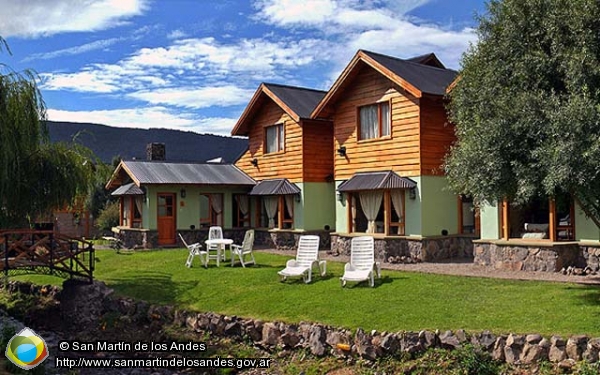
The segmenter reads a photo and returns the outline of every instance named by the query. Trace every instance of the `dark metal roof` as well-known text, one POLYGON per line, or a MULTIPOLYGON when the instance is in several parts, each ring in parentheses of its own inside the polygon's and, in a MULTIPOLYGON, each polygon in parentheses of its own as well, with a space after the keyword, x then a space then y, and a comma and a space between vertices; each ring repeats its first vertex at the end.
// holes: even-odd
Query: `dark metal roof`
POLYGON ((363 51, 364 53, 395 74, 401 77, 419 90, 424 93, 442 96, 446 94, 446 89, 454 80, 458 73, 450 69, 444 69, 422 64, 418 62, 400 59, 368 51, 363 51))
POLYGON ((297 87, 268 83, 263 84, 271 91, 293 111, 301 118, 310 118, 311 113, 326 94, 326 91, 297 87))
POLYGON ((399 176, 394 171, 384 171, 382 172, 361 172, 357 173, 350 179, 340 184, 337 190, 341 192, 351 191, 366 190, 395 189, 409 189, 417 187, 417 183, 409 178, 399 176))
POLYGON ((123 166, 131 176, 135 180, 141 185, 148 184, 191 184, 214 185, 245 185, 252 186, 257 183, 251 178, 235 166, 230 164, 190 164, 178 163, 156 162, 122 161, 123 166))
POLYGON ((114 196, 131 195, 143 195, 145 194, 143 190, 139 187, 133 183, 129 183, 124 185, 123 185, 118 188, 113 192, 110 194, 114 196))
POLYGON ((300 189, 296 185, 292 184, 289 180, 285 179, 274 179, 272 180, 264 180, 259 182, 251 191, 248 195, 283 195, 296 194, 300 193, 300 189))
POLYGON ((427 54, 421 55, 406 59, 408 61, 415 62, 421 64, 432 66, 440 68, 445 69, 445 66, 443 64, 437 57, 434 53, 429 53, 427 54))

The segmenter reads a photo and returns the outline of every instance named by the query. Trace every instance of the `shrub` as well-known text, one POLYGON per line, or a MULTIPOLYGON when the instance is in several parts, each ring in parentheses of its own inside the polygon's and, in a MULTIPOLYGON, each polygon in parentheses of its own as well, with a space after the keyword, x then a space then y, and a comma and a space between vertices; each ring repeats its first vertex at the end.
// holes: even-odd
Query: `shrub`
POLYGON ((119 225, 119 214, 120 216, 119 206, 118 202, 111 202, 106 205, 105 208, 101 210, 99 215, 96 221, 96 227, 102 230, 110 230, 111 228, 119 225))

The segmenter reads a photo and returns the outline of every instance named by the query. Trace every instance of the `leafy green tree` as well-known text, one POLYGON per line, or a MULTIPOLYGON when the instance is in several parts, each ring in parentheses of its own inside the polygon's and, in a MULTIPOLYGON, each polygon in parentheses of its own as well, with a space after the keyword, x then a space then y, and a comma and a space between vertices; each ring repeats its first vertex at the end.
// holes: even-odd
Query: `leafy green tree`
POLYGON ((520 204, 536 196, 554 196, 564 192, 574 194, 594 219, 600 216, 600 2, 595 0, 492 0, 487 5, 487 14, 480 17, 477 32, 479 39, 463 56, 459 78, 449 93, 450 101, 449 107, 450 119, 456 126, 457 141, 446 159, 445 168, 451 188, 458 192, 471 195, 478 202, 492 202, 505 197, 520 204))
MULTIPOLYGON (((16 72, 2 63, 0 70, 0 228, 22 227, 38 216, 54 209, 68 206, 77 194, 88 194, 90 177, 93 172, 93 156, 89 150, 77 145, 55 144, 50 143, 46 126, 46 108, 36 83, 37 77, 32 71, 16 72)), ((10 53, 7 43, 0 37, 0 50, 4 49, 10 53)))

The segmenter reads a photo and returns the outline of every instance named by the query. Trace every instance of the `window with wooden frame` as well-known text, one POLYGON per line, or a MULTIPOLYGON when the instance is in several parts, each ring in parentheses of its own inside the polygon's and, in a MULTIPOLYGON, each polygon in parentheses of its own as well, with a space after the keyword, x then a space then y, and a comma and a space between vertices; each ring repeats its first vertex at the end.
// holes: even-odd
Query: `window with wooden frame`
POLYGON ((389 136, 391 135, 391 124, 390 101, 384 101, 376 104, 364 106, 358 108, 358 130, 359 140, 363 140, 379 138, 389 136))
POLYGON ((247 228, 251 226, 250 219, 250 203, 249 196, 245 194, 233 194, 232 210, 233 214, 233 227, 238 228, 247 228))
POLYGON ((199 223, 200 227, 221 226, 223 225, 223 194, 211 193, 201 193, 200 196, 200 216, 199 223))
POLYGON ((347 194, 348 228, 348 233, 382 233, 386 235, 405 235, 405 190, 401 189, 392 189, 394 190, 352 192, 347 194))
POLYGON ((284 151, 284 124, 276 124, 276 125, 265 127, 265 154, 273 153, 278 152, 284 151))
POLYGON ((460 195, 458 198, 458 234, 472 234, 479 235, 480 231, 480 220, 479 209, 475 206, 471 197, 460 195))
POLYGON ((264 196, 259 200, 257 201, 256 214, 256 220, 261 228, 280 229, 293 229, 294 217, 294 195, 274 195, 272 196, 264 196))
POLYGON ((142 212, 143 196, 122 196, 120 202, 121 209, 120 226, 132 228, 142 228, 142 212))
POLYGON ((575 239, 574 207, 574 203, 571 196, 567 194, 563 194, 552 198, 535 198, 526 204, 520 205, 514 205, 505 200, 501 203, 501 237, 506 240, 513 238, 518 238, 532 240, 566 241, 575 239))

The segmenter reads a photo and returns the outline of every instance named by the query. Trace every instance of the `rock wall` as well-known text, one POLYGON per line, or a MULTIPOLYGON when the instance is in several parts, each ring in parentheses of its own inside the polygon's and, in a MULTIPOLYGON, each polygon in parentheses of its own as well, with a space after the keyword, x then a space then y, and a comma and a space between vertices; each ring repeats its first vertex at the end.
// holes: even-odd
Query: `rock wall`
MULTIPOLYGON (((414 239, 406 237, 399 237, 375 238, 375 258, 381 262, 397 263, 398 262, 434 262, 455 259, 472 259, 473 255, 473 238, 464 236, 445 236, 441 237, 434 237, 419 239, 414 239)), ((331 250, 333 254, 350 255, 351 241, 353 237, 336 234, 331 234, 331 250)))
MULTIPOLYGON (((582 253, 582 249, 576 244, 571 244, 544 246, 542 242, 538 246, 489 243, 476 242, 474 252, 474 263, 499 269, 519 271, 520 270, 533 271, 557 272, 568 267, 586 267, 581 263, 586 261, 582 253)), ((590 256, 588 251, 588 259, 599 258, 594 255, 590 256)))
POLYGON ((359 328, 355 332, 322 324, 306 322, 291 324, 250 319, 207 312, 201 313, 176 309, 171 306, 151 305, 145 302, 122 297, 115 297, 114 292, 102 283, 96 282, 92 284, 65 283, 61 292, 55 287, 34 285, 12 281, 5 286, 9 292, 17 292, 57 297, 61 302, 60 313, 71 329, 99 329, 103 316, 110 315, 133 324, 175 324, 197 333, 207 332, 240 341, 249 341, 275 354, 282 348, 293 350, 307 350, 316 356, 358 357, 370 360, 379 358, 400 356, 407 353, 413 356, 433 348, 451 350, 470 344, 491 354, 493 359, 511 364, 526 364, 548 361, 561 364, 563 368, 571 366, 577 361, 598 362, 600 354, 600 338, 593 338, 583 335, 577 335, 566 338, 556 335, 546 338, 538 334, 521 335, 512 333, 499 335, 486 331, 470 334, 462 330, 450 331, 390 332, 366 332, 359 328))

